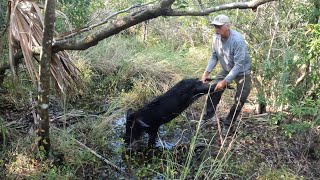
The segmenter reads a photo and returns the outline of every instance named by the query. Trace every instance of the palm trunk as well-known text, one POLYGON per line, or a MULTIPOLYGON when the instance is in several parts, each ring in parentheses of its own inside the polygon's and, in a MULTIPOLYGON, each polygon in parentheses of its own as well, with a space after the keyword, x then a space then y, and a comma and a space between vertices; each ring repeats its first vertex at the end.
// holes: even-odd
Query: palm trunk
POLYGON ((49 117, 48 113, 49 103, 50 79, 50 63, 52 55, 52 42, 54 29, 55 13, 54 8, 55 10, 55 0, 46 0, 45 7, 44 30, 42 42, 42 52, 40 56, 40 81, 38 89, 39 97, 39 105, 40 125, 38 130, 38 134, 40 137, 38 143, 39 148, 42 152, 43 149, 48 157, 50 150, 49 123, 49 117))

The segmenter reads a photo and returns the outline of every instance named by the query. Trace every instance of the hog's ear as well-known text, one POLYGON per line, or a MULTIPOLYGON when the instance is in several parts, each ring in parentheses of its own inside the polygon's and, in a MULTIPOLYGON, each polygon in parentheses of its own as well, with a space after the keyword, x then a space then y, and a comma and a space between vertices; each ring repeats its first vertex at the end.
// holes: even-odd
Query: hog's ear
POLYGON ((126 118, 128 119, 132 119, 132 115, 134 114, 134 110, 133 112, 132 108, 131 108, 127 110, 126 118))

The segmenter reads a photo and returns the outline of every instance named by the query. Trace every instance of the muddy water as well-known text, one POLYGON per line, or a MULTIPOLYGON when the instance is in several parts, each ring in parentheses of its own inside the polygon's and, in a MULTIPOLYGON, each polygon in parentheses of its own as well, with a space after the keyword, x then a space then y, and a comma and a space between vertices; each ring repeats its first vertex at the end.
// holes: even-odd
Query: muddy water
MULTIPOLYGON (((172 131, 166 131, 167 128, 164 127, 164 125, 159 128, 158 136, 155 147, 159 149, 171 150, 177 143, 181 142, 181 135, 183 135, 183 131, 182 130, 177 128, 172 131)), ((116 119, 113 123, 113 129, 116 133, 116 134, 120 136, 114 138, 117 139, 123 137, 125 133, 125 128, 126 118, 124 117, 120 117, 122 118, 116 119)), ((142 136, 141 146, 145 145, 146 147, 147 138, 148 140, 148 136, 145 132, 143 138, 142 136)), ((124 146, 124 143, 117 142, 113 142, 114 148, 121 148, 118 146, 124 146)))
MULTIPOLYGON (((177 128, 176 132, 167 132, 164 127, 160 127, 159 132, 159 137, 157 141, 155 151, 152 151, 152 157, 150 157, 150 152, 147 148, 148 135, 145 133, 143 137, 141 137, 141 141, 132 148, 127 148, 124 142, 119 140, 124 136, 125 132, 125 126, 126 120, 125 116, 115 120, 112 124, 113 133, 112 149, 116 150, 117 149, 122 149, 118 154, 116 157, 113 157, 113 162, 125 172, 127 172, 131 176, 139 172, 139 169, 147 166, 152 163, 152 159, 157 158, 157 156, 153 157, 156 153, 160 156, 164 150, 173 150, 174 146, 180 137, 180 132, 177 128)), ((148 177, 148 179, 165 179, 160 175, 156 173, 148 177)), ((134 177, 129 177, 129 179, 138 179, 140 178, 134 177)), ((122 173, 115 176, 122 177, 122 173)))
POLYGON ((185 121, 183 122, 177 121, 172 124, 168 124, 162 125, 159 129, 159 133, 157 140, 155 149, 147 149, 148 136, 146 132, 139 142, 134 144, 131 148, 126 148, 126 147, 123 141, 118 140, 123 137, 125 133, 125 123, 126 121, 125 116, 117 119, 112 123, 113 135, 112 149, 123 149, 117 153, 117 157, 113 157, 113 162, 123 170, 131 175, 138 175, 139 177, 135 177, 132 179, 140 179, 141 175, 143 178, 152 179, 164 179, 163 175, 161 175, 161 171, 163 174, 163 169, 160 167, 165 167, 167 160, 172 161, 179 164, 183 164, 187 158, 188 151, 193 132, 195 128, 196 122, 185 121), (173 159, 165 159, 174 155, 173 159), (145 172, 147 169, 147 173, 145 172))

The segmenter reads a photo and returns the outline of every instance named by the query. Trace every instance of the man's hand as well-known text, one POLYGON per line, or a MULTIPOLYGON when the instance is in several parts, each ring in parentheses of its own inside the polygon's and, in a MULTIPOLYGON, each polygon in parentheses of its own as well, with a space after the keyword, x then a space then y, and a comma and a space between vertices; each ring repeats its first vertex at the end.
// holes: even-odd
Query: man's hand
POLYGON ((219 91, 225 89, 227 86, 227 81, 225 80, 223 80, 219 82, 216 86, 214 91, 219 91))
POLYGON ((209 76, 209 72, 205 71, 201 79, 201 80, 203 83, 207 83, 210 81, 207 81, 207 80, 209 76))

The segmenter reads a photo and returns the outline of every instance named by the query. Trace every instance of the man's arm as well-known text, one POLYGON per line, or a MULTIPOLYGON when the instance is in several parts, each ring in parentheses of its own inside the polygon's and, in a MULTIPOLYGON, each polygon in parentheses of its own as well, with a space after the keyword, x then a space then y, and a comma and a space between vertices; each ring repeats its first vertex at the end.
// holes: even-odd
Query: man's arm
MULTIPOLYGON (((202 79, 201 79, 203 83, 207 83, 206 79, 210 76, 209 75, 216 65, 217 63, 217 59, 216 55, 212 55, 208 62, 207 68, 206 69, 203 74, 202 79)), ((214 53, 216 52, 212 53, 212 54, 216 54, 214 53)))

